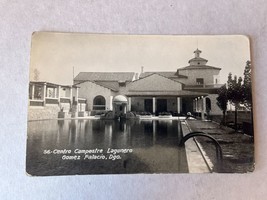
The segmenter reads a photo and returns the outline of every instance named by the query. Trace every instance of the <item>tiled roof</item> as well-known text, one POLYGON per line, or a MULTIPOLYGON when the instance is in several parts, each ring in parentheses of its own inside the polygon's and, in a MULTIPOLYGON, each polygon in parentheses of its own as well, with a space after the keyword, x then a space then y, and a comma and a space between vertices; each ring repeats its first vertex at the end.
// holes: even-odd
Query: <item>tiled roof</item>
POLYGON ((153 72, 145 72, 140 74, 139 78, 143 78, 148 76, 152 74, 158 74, 167 78, 187 78, 187 76, 182 75, 178 75, 177 77, 177 72, 175 71, 157 71, 153 72))
POLYGON ((118 81, 95 81, 95 83, 102 86, 112 90, 115 91, 119 91, 119 85, 118 81))
POLYGON ((132 82, 127 85, 127 90, 130 92, 142 92, 149 91, 149 92, 156 91, 154 92, 161 91, 178 91, 182 90, 182 83, 173 80, 165 77, 161 75, 157 74, 152 74, 150 75, 132 82))
POLYGON ((88 80, 93 81, 132 81, 135 74, 134 72, 81 72, 73 79, 76 81, 84 81, 88 80))
POLYGON ((191 65, 189 66, 183 67, 178 69, 178 70, 182 70, 189 69, 189 70, 194 69, 214 69, 221 70, 221 68, 211 66, 205 65, 191 65))

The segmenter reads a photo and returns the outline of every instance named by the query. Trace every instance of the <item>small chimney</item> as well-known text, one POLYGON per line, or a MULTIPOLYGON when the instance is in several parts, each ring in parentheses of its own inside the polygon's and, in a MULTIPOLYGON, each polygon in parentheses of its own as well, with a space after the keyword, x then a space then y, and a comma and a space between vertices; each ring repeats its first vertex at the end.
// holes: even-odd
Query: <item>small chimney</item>
POLYGON ((141 67, 141 73, 145 72, 144 71, 144 67, 142 65, 141 67))

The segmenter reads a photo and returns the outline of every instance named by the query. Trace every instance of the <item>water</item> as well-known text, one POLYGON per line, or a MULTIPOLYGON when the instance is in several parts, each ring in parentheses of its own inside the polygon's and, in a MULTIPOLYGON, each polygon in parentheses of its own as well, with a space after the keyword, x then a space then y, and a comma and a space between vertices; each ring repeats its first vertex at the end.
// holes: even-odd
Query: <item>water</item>
POLYGON ((47 120, 43 121, 36 121, 28 122, 27 161, 26 159, 27 173, 34 175, 62 175, 85 174, 107 174, 150 173, 187 173, 188 169, 185 151, 184 147, 178 147, 182 134, 178 120, 142 120, 124 121, 120 122, 111 120, 107 121, 101 120, 47 120), (104 159, 86 159, 85 154, 79 154, 73 151, 86 150, 92 150, 96 149, 102 149, 102 153, 96 153, 86 154, 88 156, 95 155, 104 159), (133 152, 113 154, 108 153, 108 148, 113 149, 125 149, 133 152), (66 156, 80 156, 78 160, 65 160, 66 156))

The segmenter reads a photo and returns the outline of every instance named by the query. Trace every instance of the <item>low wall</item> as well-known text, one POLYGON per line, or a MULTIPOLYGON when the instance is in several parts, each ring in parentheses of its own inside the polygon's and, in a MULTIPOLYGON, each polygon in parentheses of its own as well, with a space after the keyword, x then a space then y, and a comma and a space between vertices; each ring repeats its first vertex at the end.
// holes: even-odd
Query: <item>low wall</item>
POLYGON ((60 110, 59 106, 57 105, 50 105, 52 106, 38 107, 29 107, 28 110, 28 121, 33 120, 50 119, 54 119, 58 118, 58 113, 60 110))
MULTIPOLYGON (((237 118, 237 123, 243 124, 241 123, 245 122, 251 123, 251 114, 250 112, 238 111, 237 118)), ((234 122, 235 120, 235 113, 233 112, 227 112, 226 117, 226 122, 234 122)), ((213 121, 220 123, 221 123, 223 116, 224 115, 212 115, 211 117, 213 121)))

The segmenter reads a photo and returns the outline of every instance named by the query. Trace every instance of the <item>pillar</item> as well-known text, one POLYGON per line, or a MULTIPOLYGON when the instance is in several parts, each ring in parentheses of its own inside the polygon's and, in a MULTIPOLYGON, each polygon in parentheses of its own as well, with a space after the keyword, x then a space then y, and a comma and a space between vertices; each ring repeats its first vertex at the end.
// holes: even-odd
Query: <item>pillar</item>
POLYGON ((195 101, 196 107, 196 112, 198 112, 198 99, 197 97, 195 101))
POLYGON ((122 104, 123 106, 123 114, 126 114, 127 110, 127 104, 122 104))
POLYGON ((177 113, 180 114, 181 112, 181 104, 180 99, 181 101, 180 97, 177 97, 177 113))
POLYGON ((31 95, 33 101, 34 98, 35 86, 33 83, 32 88, 32 94, 31 95))
POLYGON ((128 111, 131 111, 131 97, 129 97, 128 100, 128 111))
POLYGON ((77 103, 78 105, 78 92, 79 88, 77 86, 76 91, 76 95, 77 103))
POLYGON ((204 97, 202 97, 202 108, 201 117, 203 121, 205 119, 206 107, 206 98, 204 97))
POLYGON ((153 97, 153 114, 155 114, 156 110, 156 99, 157 98, 153 97))
POLYGON ((109 104, 110 110, 113 110, 113 96, 110 96, 110 106, 109 104))
POLYGON ((60 90, 61 86, 58 86, 57 91, 57 96, 59 103, 60 101, 60 90))
POLYGON ((72 86, 70 89, 70 100, 72 106, 72 99, 73 101, 72 92, 72 86))

